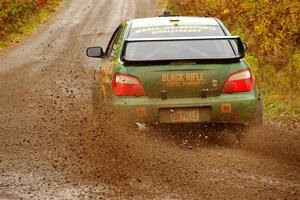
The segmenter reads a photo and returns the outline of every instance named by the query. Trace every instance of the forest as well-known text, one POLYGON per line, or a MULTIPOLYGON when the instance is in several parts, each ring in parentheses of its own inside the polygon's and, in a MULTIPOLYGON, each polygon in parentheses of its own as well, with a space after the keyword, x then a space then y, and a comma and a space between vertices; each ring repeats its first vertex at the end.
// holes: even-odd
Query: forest
POLYGON ((161 0, 160 4, 163 9, 171 11, 174 14, 192 16, 207 16, 216 17, 222 20, 233 35, 240 35, 244 42, 246 42, 249 48, 246 58, 250 64, 256 76, 258 86, 262 93, 265 101, 265 110, 267 116, 272 117, 282 113, 299 117, 300 113, 300 53, 299 49, 300 43, 300 1, 288 0, 246 0, 242 1, 238 0, 161 0))

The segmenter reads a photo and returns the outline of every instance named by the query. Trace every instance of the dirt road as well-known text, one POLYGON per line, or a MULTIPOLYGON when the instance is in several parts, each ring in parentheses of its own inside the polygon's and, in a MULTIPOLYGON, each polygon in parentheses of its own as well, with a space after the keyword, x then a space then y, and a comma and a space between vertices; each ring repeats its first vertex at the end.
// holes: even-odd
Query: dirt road
POLYGON ((252 130, 239 147, 227 144, 226 137, 219 140, 211 140, 204 126, 199 130, 189 128, 179 131, 158 129, 145 133, 140 133, 123 123, 111 118, 111 109, 103 107, 100 116, 92 116, 91 89, 93 85, 93 67, 98 61, 85 58, 85 47, 98 45, 105 46, 111 33, 122 20, 137 17, 147 17, 155 14, 153 0, 72 0, 64 3, 56 16, 36 32, 31 38, 16 47, 0 52, 0 199, 300 199, 300 129, 296 126, 287 128, 275 123, 260 130, 252 130))

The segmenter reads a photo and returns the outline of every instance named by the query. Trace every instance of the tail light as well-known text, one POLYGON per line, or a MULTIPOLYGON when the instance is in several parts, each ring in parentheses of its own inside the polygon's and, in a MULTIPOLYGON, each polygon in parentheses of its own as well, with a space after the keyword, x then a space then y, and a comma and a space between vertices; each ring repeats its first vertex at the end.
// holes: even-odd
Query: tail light
POLYGON ((223 90, 223 93, 245 92, 251 91, 254 87, 254 82, 252 74, 249 68, 235 73, 230 74, 225 82, 223 90))
POLYGON ((143 86, 138 78, 136 77, 124 74, 121 74, 117 73, 119 74, 115 74, 112 84, 113 93, 118 96, 144 96, 145 94, 143 86))

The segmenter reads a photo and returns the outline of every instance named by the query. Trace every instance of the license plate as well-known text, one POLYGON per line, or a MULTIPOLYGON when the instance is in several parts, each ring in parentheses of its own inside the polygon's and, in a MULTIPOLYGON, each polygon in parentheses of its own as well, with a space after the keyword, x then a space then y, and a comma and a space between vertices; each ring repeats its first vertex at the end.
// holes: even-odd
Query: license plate
POLYGON ((175 109, 170 109, 171 121, 171 122, 175 123, 182 122, 199 122, 199 109, 197 108, 177 108, 175 109))
POLYGON ((211 108, 209 107, 185 107, 181 108, 163 108, 159 110, 159 122, 162 123, 188 123, 207 122, 211 120, 211 108))

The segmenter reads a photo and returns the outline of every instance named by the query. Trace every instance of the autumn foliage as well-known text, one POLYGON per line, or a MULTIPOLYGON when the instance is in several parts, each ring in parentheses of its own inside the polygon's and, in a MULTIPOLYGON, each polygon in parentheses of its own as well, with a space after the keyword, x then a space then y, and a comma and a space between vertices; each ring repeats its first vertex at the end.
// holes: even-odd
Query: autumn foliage
POLYGON ((283 92, 291 91, 300 92, 300 68, 299 64, 300 28, 300 1, 290 0, 201 0, 161 0, 167 5, 165 9, 170 10, 174 13, 182 15, 203 16, 213 16, 222 20, 233 34, 240 35, 244 41, 248 44, 249 48, 248 55, 255 57, 255 62, 250 63, 258 66, 253 67, 257 69, 258 81, 270 86, 274 87, 278 85, 274 90, 279 89, 283 92), (282 78, 284 74, 284 80, 278 80, 282 78))
POLYGON ((47 7, 47 8, 51 9, 51 5, 56 4, 58 0, 0 0, 0 40, 4 39, 9 33, 14 33, 20 31, 19 29, 31 16, 36 14, 37 13, 43 8, 47 7))

